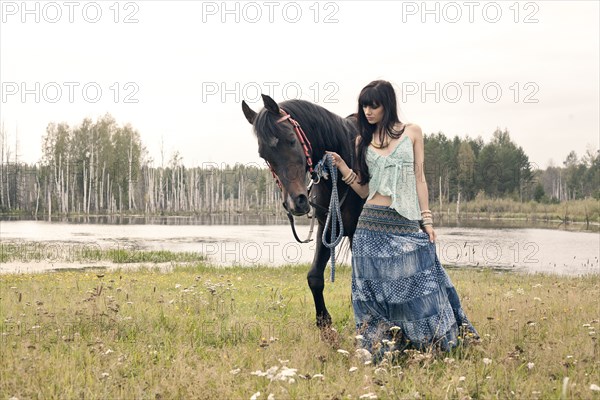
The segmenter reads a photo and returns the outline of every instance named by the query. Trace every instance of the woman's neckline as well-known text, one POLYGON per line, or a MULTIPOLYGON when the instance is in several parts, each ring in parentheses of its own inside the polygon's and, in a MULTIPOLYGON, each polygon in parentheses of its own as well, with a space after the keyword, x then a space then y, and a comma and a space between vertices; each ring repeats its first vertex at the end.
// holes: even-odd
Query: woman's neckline
MULTIPOLYGON (((385 158, 389 157, 395 153, 398 148, 401 144, 405 137, 409 137, 408 135, 404 134, 399 140, 395 147, 394 148, 389 154, 385 155, 381 154, 377 151, 375 150, 374 145, 373 147, 370 143, 369 148, 370 148, 379 156, 385 158)), ((412 145, 412 141, 411 139, 411 143, 412 145)))

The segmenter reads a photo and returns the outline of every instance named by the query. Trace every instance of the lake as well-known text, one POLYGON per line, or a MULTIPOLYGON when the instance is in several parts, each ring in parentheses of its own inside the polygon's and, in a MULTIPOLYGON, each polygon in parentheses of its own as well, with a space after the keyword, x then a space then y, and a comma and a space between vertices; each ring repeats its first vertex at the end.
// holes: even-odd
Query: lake
MULTIPOLYGON (((81 218, 58 221, 42 221, 8 220, 0 221, 0 240, 2 251, 22 254, 17 260, 0 264, 0 272, 30 272, 96 266, 114 267, 108 262, 92 260, 74 263, 73 258, 83 250, 94 248, 102 250, 117 248, 132 250, 162 250, 191 252, 205 254, 214 264, 252 266, 260 265, 275 266, 292 263, 310 263, 315 249, 316 227, 312 243, 300 244, 294 240, 286 218, 267 216, 253 219, 234 215, 207 219, 166 217, 140 218, 81 218)), ((436 227, 438 256, 445 267, 463 267, 492 268, 532 273, 541 272, 568 275, 596 274, 600 272, 600 233, 580 230, 549 229, 518 221, 463 221, 436 227)), ((338 263, 350 264, 350 253, 338 247, 338 263)), ((304 221, 299 221, 298 234, 303 238, 309 230, 304 221)))

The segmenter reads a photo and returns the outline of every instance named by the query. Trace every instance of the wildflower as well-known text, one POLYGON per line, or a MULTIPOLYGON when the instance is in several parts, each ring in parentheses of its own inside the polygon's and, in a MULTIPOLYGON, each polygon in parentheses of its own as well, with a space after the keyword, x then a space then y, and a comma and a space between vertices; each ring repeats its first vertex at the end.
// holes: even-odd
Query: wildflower
POLYGON ((530 370, 534 368, 535 364, 533 362, 529 362, 527 365, 527 368, 530 370))
POLYGON ((355 338, 357 340, 363 340, 364 338, 364 336, 362 335, 356 335, 355 338))
POLYGON ((110 375, 109 373, 105 372, 104 371, 101 375, 100 379, 102 380, 103 379, 107 379, 110 375))
POLYGON ((359 399, 376 399, 378 398, 376 394, 371 392, 364 394, 359 397, 359 399))
POLYGON ((241 373, 241 369, 239 368, 234 369, 229 371, 231 373, 229 374, 235 375, 239 373, 240 371, 241 373))
POLYGON ((351 367, 349 370, 350 373, 352 373, 358 370, 358 368, 356 367, 351 367))
POLYGON ((483 358, 483 360, 482 360, 485 365, 490 365, 492 363, 492 359, 487 358, 483 358))
POLYGON ((522 295, 524 294, 524 290, 521 288, 519 288, 515 291, 519 294, 522 295))
POLYGON ((254 393, 251 397, 250 400, 257 400, 260 396, 260 392, 258 392, 254 393))
POLYGON ((103 354, 108 355, 114 352, 112 349, 107 349, 105 353, 103 354))
POLYGON ((272 393, 268 396, 267 400, 275 400, 275 398, 273 394, 272 393))
POLYGON ((175 289, 179 289, 182 285, 180 284, 176 284, 175 287, 175 289))
POLYGON ((595 384, 591 384, 590 386, 590 390, 598 392, 599 390, 600 392, 600 386, 599 386, 595 384))
POLYGON ((350 355, 349 354, 349 352, 343 349, 338 349, 337 352, 346 356, 350 355))
POLYGON ((369 361, 372 359, 372 355, 368 350, 364 349, 357 349, 355 352, 356 357, 361 361, 365 362, 369 361))
POLYGON ((466 380, 466 377, 465 376, 461 376, 460 378, 459 376, 459 382, 462 382, 466 380))

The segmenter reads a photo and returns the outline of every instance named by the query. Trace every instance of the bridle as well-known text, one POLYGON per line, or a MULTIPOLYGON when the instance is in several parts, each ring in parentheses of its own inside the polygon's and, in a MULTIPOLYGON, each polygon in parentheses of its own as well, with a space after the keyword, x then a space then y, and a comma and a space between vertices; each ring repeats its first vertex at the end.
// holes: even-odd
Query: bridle
MULTIPOLYGON (((301 145, 306 159, 306 165, 307 169, 311 175, 311 181, 309 184, 307 189, 309 198, 313 183, 318 183, 318 178, 315 173, 311 156, 312 152, 312 146, 299 123, 291 117, 292 116, 280 107, 280 113, 283 115, 275 122, 278 124, 282 122, 287 121, 293 126, 295 134, 301 145)), ((300 243, 306 243, 311 242, 315 218, 314 205, 311 220, 308 236, 305 240, 301 240, 296 233, 293 215, 286 205, 284 199, 284 204, 294 237, 300 243)), ((283 186, 279 178, 276 174, 271 164, 265 160, 266 163, 270 170, 275 181, 283 195, 283 186)))
MULTIPOLYGON (((308 185, 307 190, 309 199, 312 188, 314 184, 318 184, 323 174, 323 160, 319 162, 315 171, 312 159, 312 146, 305 133, 299 123, 290 116, 284 109, 280 108, 281 117, 275 122, 278 124, 287 120, 293 126, 296 136, 302 146, 306 161, 306 168, 311 175, 311 181, 308 185)), ((288 208, 284 200, 284 204, 294 237, 300 243, 307 243, 312 241, 312 235, 314 226, 314 222, 316 218, 315 213, 315 208, 323 209, 327 213, 329 210, 309 200, 312 209, 312 215, 309 232, 306 240, 301 240, 298 236, 295 229, 294 217, 288 208)), ((265 161, 270 170, 275 181, 283 194, 283 186, 270 163, 265 161)), ((349 189, 347 188, 339 203, 340 208, 344 202, 348 193, 349 189)))
MULTIPOLYGON (((315 176, 311 154, 312 154, 312 146, 306 135, 298 122, 291 117, 292 116, 280 107, 280 112, 283 116, 276 121, 277 124, 286 121, 290 122, 294 129, 297 138, 302 146, 306 161, 307 168, 310 174, 313 181, 315 180, 315 176)), ((273 177, 280 189, 283 191, 283 187, 278 176, 276 174, 273 168, 268 161, 265 161, 271 172, 273 177)))

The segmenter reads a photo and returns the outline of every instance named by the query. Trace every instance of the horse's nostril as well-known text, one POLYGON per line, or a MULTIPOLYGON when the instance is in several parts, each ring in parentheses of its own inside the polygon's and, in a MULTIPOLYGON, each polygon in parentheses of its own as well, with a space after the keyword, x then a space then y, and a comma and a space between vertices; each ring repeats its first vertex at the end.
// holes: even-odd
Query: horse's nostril
POLYGON ((305 195, 299 195, 296 200, 296 203, 298 207, 305 207, 308 202, 307 196, 305 195))

